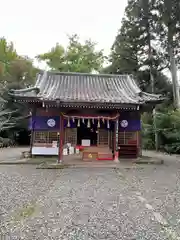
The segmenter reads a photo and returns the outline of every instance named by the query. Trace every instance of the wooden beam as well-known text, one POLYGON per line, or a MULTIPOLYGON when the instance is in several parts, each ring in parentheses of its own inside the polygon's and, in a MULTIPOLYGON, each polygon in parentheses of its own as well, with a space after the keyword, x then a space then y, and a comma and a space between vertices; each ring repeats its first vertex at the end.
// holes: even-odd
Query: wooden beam
POLYGON ((115 132, 114 136, 115 140, 114 149, 114 161, 118 162, 119 160, 119 156, 118 141, 119 127, 119 119, 120 118, 116 119, 115 123, 114 134, 115 132))
POLYGON ((63 159, 63 152, 64 138, 64 118, 62 114, 60 116, 60 127, 59 142, 59 150, 58 159, 58 163, 62 163, 63 159))

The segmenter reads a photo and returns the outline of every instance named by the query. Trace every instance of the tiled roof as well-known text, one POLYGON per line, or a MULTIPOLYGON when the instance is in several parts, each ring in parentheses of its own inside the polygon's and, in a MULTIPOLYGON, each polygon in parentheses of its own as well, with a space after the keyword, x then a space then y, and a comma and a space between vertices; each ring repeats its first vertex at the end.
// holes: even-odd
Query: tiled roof
POLYGON ((11 90, 10 94, 16 97, 27 98, 36 98, 43 101, 54 101, 58 99, 65 102, 86 102, 99 103, 97 102, 106 103, 134 104, 143 104, 147 102, 157 102, 161 100, 161 96, 159 95, 151 94, 143 92, 140 90, 132 76, 124 75, 104 75, 94 74, 72 73, 60 73, 44 72, 38 74, 35 86, 32 88, 20 90, 11 90))

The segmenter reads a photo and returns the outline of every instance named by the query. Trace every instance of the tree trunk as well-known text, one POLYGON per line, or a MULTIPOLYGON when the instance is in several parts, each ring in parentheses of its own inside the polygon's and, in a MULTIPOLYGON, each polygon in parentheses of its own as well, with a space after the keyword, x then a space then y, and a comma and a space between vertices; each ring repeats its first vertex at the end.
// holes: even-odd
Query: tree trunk
MULTIPOLYGON (((151 90, 154 95, 155 92, 155 80, 153 74, 153 64, 152 60, 153 58, 152 53, 151 38, 150 21, 150 14, 149 5, 149 1, 147 0, 146 11, 146 24, 147 34, 148 44, 149 52, 148 50, 149 67, 150 78, 151 86, 151 90)), ((156 124, 156 109, 154 108, 152 113, 153 123, 154 140, 155 144, 155 150, 158 151, 159 147, 158 138, 158 134, 156 124)))
POLYGON ((169 51, 170 63, 171 77, 172 75, 173 90, 174 102, 175 108, 180 109, 180 100, 179 87, 177 75, 177 71, 176 64, 173 51, 174 50, 171 44, 169 44, 169 51))

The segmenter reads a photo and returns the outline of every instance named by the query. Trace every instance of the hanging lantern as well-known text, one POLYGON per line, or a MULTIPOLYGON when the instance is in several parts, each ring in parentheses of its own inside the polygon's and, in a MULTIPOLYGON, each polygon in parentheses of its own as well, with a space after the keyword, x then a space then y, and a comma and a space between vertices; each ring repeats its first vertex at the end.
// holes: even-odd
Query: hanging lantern
POLYGON ((102 120, 103 124, 105 121, 103 117, 102 120))
POLYGON ((107 128, 109 129, 110 128, 109 119, 107 121, 107 128))
POLYGON ((93 117, 92 122, 94 125, 94 119, 93 117))
POLYGON ((70 119, 68 118, 67 128, 68 127, 70 127, 70 119))
POLYGON ((85 121, 84 123, 84 118, 82 118, 82 122, 84 125, 85 121))
POLYGON ((78 119, 77 127, 80 127, 80 119, 78 119))
POLYGON ((90 128, 90 119, 88 119, 87 127, 90 128))
POLYGON ((100 120, 98 118, 98 123, 97 127, 100 128, 100 120))
POLYGON ((72 120, 74 124, 75 121, 75 118, 73 116, 72 120))

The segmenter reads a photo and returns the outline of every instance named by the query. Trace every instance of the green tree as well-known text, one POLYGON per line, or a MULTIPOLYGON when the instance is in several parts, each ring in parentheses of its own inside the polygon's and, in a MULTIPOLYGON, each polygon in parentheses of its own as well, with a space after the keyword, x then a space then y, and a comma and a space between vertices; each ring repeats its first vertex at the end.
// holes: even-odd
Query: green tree
MULTIPOLYGON (((8 130, 17 127, 21 128, 22 126, 25 127, 27 126, 27 121, 23 119, 27 116, 27 108, 22 104, 17 103, 13 102, 11 98, 8 94, 8 91, 13 88, 18 89, 30 86, 34 84, 35 77, 38 70, 33 66, 32 60, 27 57, 18 55, 13 45, 13 43, 9 42, 4 38, 0 38, 0 132, 4 131, 8 132, 8 130)), ((10 134, 10 130, 8 134, 10 134)))
POLYGON ((67 48, 65 49, 62 45, 58 44, 54 47, 48 52, 37 56, 37 59, 41 61, 45 61, 51 70, 66 72, 79 72, 90 73, 94 71, 99 71, 102 67, 104 60, 104 58, 103 51, 96 51, 96 44, 90 40, 86 40, 83 44, 81 43, 80 42, 78 35, 74 35, 69 37, 69 43, 67 48))
POLYGON ((180 43, 179 39, 180 35, 180 4, 179 0, 158 0, 158 9, 157 7, 158 14, 158 18, 159 22, 158 31, 160 39, 161 47, 166 52, 166 56, 168 60, 172 79, 173 86, 174 104, 175 107, 180 108, 180 100, 178 84, 177 73, 177 67, 180 63, 180 43))
MULTIPOLYGON (((173 130, 171 113, 174 117, 172 110, 173 91, 173 85, 163 73, 164 70, 170 69, 172 73, 172 80, 176 74, 174 66, 175 66, 175 52, 179 52, 179 43, 178 39, 179 33, 179 13, 179 1, 173 0, 129 0, 122 23, 121 27, 113 45, 110 58, 111 64, 103 71, 107 73, 122 73, 133 74, 136 78, 142 90, 150 92, 161 93, 168 97, 169 95, 169 99, 157 107, 156 122, 156 128, 153 128, 154 121, 151 113, 143 115, 142 119, 143 133, 143 139, 144 147, 149 148, 154 148, 155 146, 154 136, 157 129, 159 145, 166 146, 166 151, 170 146, 172 152, 177 150, 178 141, 175 136, 170 133, 174 132, 179 129, 173 130)), ((178 62, 178 53, 176 59, 178 62)))
MULTIPOLYGON (((157 1, 153 0, 144 0, 146 1, 138 0, 129 0, 128 5, 125 10, 125 14, 122 21, 122 25, 120 29, 113 45, 110 58, 111 64, 108 68, 111 73, 122 73, 133 74, 137 79, 142 90, 150 92, 152 91, 152 83, 150 77, 150 67, 155 80, 155 93, 161 93, 168 94, 172 96, 172 85, 165 76, 162 71, 168 66, 168 61, 164 56, 164 52, 158 49, 157 44, 159 44, 159 41, 157 41, 157 37, 158 17, 156 11, 157 5, 157 1), (151 57, 149 55, 151 49, 151 57)), ((104 70, 107 72, 107 69, 104 70)))
POLYGON ((4 38, 0 38, 0 82, 4 87, 5 88, 9 86, 7 85, 10 85, 20 88, 26 87, 34 84, 34 80, 38 69, 36 69, 33 65, 33 64, 32 60, 25 56, 19 56, 16 51, 13 45, 13 43, 9 42, 4 38))

